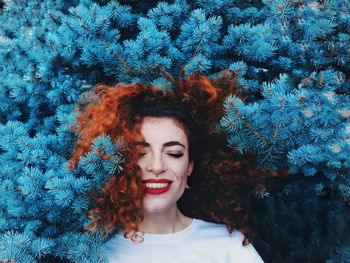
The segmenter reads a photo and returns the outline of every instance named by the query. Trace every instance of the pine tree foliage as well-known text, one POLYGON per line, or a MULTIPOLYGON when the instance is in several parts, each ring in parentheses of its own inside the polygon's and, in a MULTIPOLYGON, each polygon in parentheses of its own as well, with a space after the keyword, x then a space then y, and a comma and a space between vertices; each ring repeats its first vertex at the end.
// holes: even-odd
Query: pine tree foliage
POLYGON ((226 113, 218 125, 229 137, 229 143, 242 153, 253 154, 257 166, 273 169, 288 168, 290 172, 287 178, 264 182, 257 190, 252 206, 259 238, 255 245, 267 262, 346 262, 350 260, 349 218, 350 192, 350 96, 349 92, 350 64, 350 5, 348 1, 252 0, 248 1, 208 0, 137 1, 75 0, 34 1, 6 0, 0 6, 0 143, 0 262, 106 262, 104 236, 100 233, 88 234, 84 229, 89 222, 85 214, 93 205, 92 194, 106 182, 111 174, 120 172, 123 161, 119 153, 123 148, 123 141, 113 142, 107 134, 103 134, 94 141, 91 151, 81 158, 78 168, 73 171, 67 170, 67 162, 76 138, 70 131, 75 119, 74 109, 84 93, 90 91, 96 83, 112 84, 119 82, 129 83, 138 81, 168 90, 173 88, 178 77, 198 72, 214 78, 229 68, 238 76, 239 86, 245 98, 229 97, 225 103, 226 113), (101 152, 112 156, 105 160, 99 158, 101 152))

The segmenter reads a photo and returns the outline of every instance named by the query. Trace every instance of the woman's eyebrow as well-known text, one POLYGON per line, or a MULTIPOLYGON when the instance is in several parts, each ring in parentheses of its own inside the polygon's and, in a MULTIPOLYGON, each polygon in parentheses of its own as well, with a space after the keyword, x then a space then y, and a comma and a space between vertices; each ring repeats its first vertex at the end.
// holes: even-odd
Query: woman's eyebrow
MULTIPOLYGON (((177 141, 171 141, 166 143, 165 144, 164 142, 163 147, 168 147, 178 145, 184 147, 182 148, 186 148, 183 144, 177 141)), ((135 143, 137 144, 135 145, 139 145, 145 147, 149 147, 150 145, 150 144, 146 142, 139 141, 135 143)))
POLYGON ((176 145, 183 146, 181 147, 186 148, 183 144, 177 141, 172 141, 168 142, 164 144, 163 143, 163 147, 167 147, 176 145))

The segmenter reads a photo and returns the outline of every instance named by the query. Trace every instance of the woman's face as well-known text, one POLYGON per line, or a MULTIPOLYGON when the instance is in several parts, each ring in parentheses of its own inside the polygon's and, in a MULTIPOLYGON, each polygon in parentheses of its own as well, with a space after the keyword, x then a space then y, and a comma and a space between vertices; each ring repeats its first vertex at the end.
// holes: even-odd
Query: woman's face
POLYGON ((187 178, 192 172, 194 163, 189 161, 189 145, 187 137, 183 129, 178 122, 171 118, 167 118, 145 117, 142 122, 141 133, 145 139, 145 143, 140 143, 143 144, 138 163, 141 169, 143 182, 146 184, 146 195, 143 202, 144 209, 144 213, 161 213, 169 211, 176 207, 176 203, 183 193, 185 189, 187 178))

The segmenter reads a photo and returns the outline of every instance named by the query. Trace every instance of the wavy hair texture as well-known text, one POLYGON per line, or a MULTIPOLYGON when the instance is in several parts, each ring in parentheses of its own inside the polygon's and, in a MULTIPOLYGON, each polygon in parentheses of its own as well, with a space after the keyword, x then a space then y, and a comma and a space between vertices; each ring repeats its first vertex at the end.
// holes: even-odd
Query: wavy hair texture
POLYGON ((138 238, 138 226, 143 221, 142 201, 145 195, 145 187, 141 180, 139 167, 137 165, 139 148, 135 142, 143 140, 140 131, 142 118, 147 116, 154 117, 172 117, 181 123, 189 140, 190 159, 195 161, 193 174, 187 180, 191 188, 186 190, 178 202, 179 209, 187 216, 201 219, 212 222, 225 224, 230 234, 235 229, 240 230, 245 236, 242 245, 249 245, 250 231, 248 227, 248 209, 246 196, 253 185, 270 172, 266 170, 256 170, 231 148, 227 146, 227 139, 224 133, 216 129, 216 125, 224 113, 224 99, 239 92, 235 78, 228 78, 226 74, 217 79, 210 79, 201 75, 193 74, 180 81, 176 86, 173 92, 165 92, 155 87, 134 83, 129 85, 121 84, 111 87, 104 85, 97 86, 89 98, 83 100, 78 108, 77 125, 73 131, 79 134, 72 157, 69 162, 72 169, 76 166, 80 158, 90 151, 93 140, 103 134, 109 134, 113 140, 123 139, 126 147, 123 153, 125 160, 122 172, 113 174, 107 184, 102 187, 102 194, 96 198, 96 208, 89 211, 89 218, 94 219, 88 227, 89 232, 100 228, 109 233, 111 228, 124 231, 124 236, 136 242, 138 238))

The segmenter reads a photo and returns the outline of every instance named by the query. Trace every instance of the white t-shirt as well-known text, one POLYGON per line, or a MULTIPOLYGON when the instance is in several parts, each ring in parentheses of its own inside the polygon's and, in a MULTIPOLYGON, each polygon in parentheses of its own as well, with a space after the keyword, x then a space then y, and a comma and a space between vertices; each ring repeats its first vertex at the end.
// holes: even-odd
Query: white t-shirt
POLYGON ((107 257, 109 263, 205 263, 263 263, 263 261, 252 245, 243 246, 242 241, 244 237, 242 233, 236 230, 230 235, 225 225, 212 223, 198 219, 194 219, 190 225, 178 232, 166 234, 153 234, 145 233, 143 237, 144 241, 135 245, 130 239, 125 239, 123 234, 117 234, 107 241, 106 246, 108 252, 107 257))

